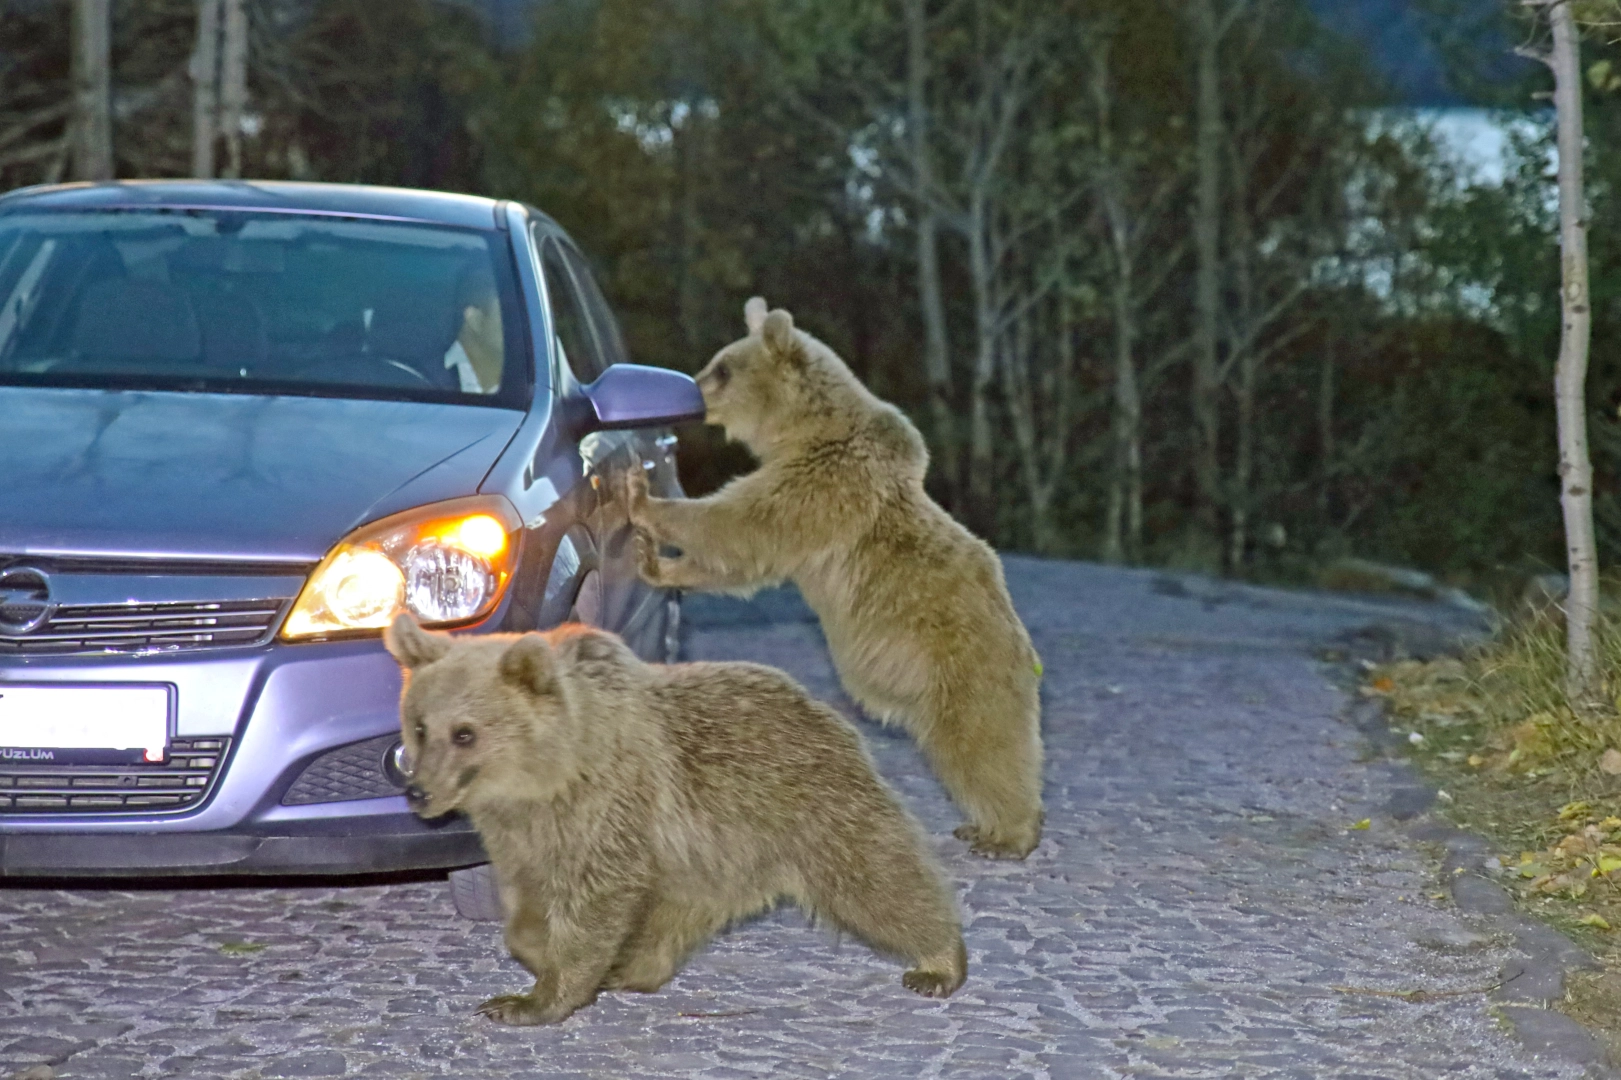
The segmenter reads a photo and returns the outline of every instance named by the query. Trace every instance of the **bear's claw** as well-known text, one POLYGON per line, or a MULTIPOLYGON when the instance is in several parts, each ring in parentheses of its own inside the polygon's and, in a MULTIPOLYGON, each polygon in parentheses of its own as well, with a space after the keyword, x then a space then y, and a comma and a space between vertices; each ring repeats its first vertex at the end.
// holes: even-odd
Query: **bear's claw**
POLYGON ((660 564, 659 546, 652 536, 642 529, 638 528, 635 535, 637 551, 638 568, 642 577, 648 584, 657 585, 662 583, 660 564))
POLYGON ((1025 842, 1016 841, 1001 837, 988 836, 978 825, 966 824, 956 827, 953 836, 969 844, 971 853, 977 856, 994 859, 1021 860, 1027 857, 1039 841, 1039 837, 1025 842))
POLYGON ((551 1014, 554 1012, 530 994, 507 994, 490 998, 477 1007, 476 1013, 500 1023, 515 1026, 527 1026, 553 1022, 562 1018, 551 1014))
POLYGON ((940 972, 917 969, 913 969, 904 973, 902 979, 903 986, 912 991, 926 997, 937 998, 948 998, 961 984, 962 980, 940 972))

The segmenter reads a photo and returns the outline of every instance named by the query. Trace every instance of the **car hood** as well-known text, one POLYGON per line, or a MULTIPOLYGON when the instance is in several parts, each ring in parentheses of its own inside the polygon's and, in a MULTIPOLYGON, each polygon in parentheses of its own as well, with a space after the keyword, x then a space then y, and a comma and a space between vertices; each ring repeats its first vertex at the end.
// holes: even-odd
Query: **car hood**
POLYGON ((474 492, 523 419, 522 412, 488 407, 307 397, 0 387, 0 555, 199 558, 239 561, 315 561, 355 525, 411 506, 474 492))

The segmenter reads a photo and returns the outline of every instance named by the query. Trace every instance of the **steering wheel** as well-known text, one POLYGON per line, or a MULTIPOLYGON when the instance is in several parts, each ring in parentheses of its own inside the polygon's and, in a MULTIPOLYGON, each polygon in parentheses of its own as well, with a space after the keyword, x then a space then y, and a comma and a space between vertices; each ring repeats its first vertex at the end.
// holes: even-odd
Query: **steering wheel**
POLYGON ((397 385, 401 382, 400 374, 408 375, 414 383, 429 387, 433 386, 431 380, 419 370, 403 362, 376 353, 351 353, 338 357, 332 357, 300 366, 294 373, 298 377, 337 382, 346 380, 332 378, 333 372, 347 366, 361 363, 385 367, 393 377, 388 384, 397 385))

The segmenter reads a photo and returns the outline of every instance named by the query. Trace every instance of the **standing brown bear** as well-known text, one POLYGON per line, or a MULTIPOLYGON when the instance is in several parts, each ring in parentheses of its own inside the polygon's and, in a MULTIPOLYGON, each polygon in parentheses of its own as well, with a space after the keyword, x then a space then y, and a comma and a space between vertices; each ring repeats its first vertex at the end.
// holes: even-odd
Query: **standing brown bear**
POLYGON ((928 454, 919 432, 898 409, 872 395, 828 346, 794 327, 790 314, 754 297, 744 308, 749 336, 722 349, 698 376, 710 421, 749 447, 761 466, 706 497, 692 500, 649 498, 645 478, 632 471, 627 487, 628 514, 638 529, 643 576, 652 584, 739 593, 791 579, 820 619, 835 664, 846 690, 874 717, 909 729, 969 822, 955 830, 981 856, 1024 858, 1039 842, 1042 823, 1039 657, 1014 610, 995 551, 952 519, 923 490, 928 454), (661 544, 681 549, 676 558, 659 554, 661 544))
POLYGON ((401 726, 414 777, 408 796, 423 817, 459 810, 469 815, 491 859, 506 916, 506 944, 537 980, 530 992, 492 997, 478 1011, 508 1025, 559 1022, 607 988, 654 992, 671 978, 688 955, 721 928, 789 896, 807 911, 914 965, 901 980, 911 990, 932 997, 948 997, 965 979, 967 956, 952 898, 925 848, 921 830, 876 774, 854 727, 778 670, 744 662, 650 666, 608 632, 572 624, 544 633, 453 638, 424 631, 402 614, 385 634, 386 645, 405 670, 401 726))

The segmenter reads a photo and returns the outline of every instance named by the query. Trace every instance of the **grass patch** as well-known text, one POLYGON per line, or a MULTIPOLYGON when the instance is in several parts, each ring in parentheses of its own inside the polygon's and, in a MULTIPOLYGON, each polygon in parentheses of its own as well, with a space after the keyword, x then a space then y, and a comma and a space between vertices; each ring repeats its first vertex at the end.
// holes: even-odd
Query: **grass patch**
POLYGON ((1458 658, 1388 664, 1371 669, 1361 692, 1387 700, 1390 723, 1415 760, 1441 790, 1440 808, 1453 821, 1495 842, 1503 880, 1525 909, 1594 949, 1607 962, 1604 977, 1575 980, 1566 1008, 1584 1021, 1602 1027, 1614 1042, 1621 1026, 1621 719, 1614 699, 1621 690, 1621 613, 1606 607, 1595 626, 1608 705, 1593 710, 1572 710, 1564 692, 1564 617, 1556 609, 1527 614, 1505 627, 1494 640, 1458 658))

